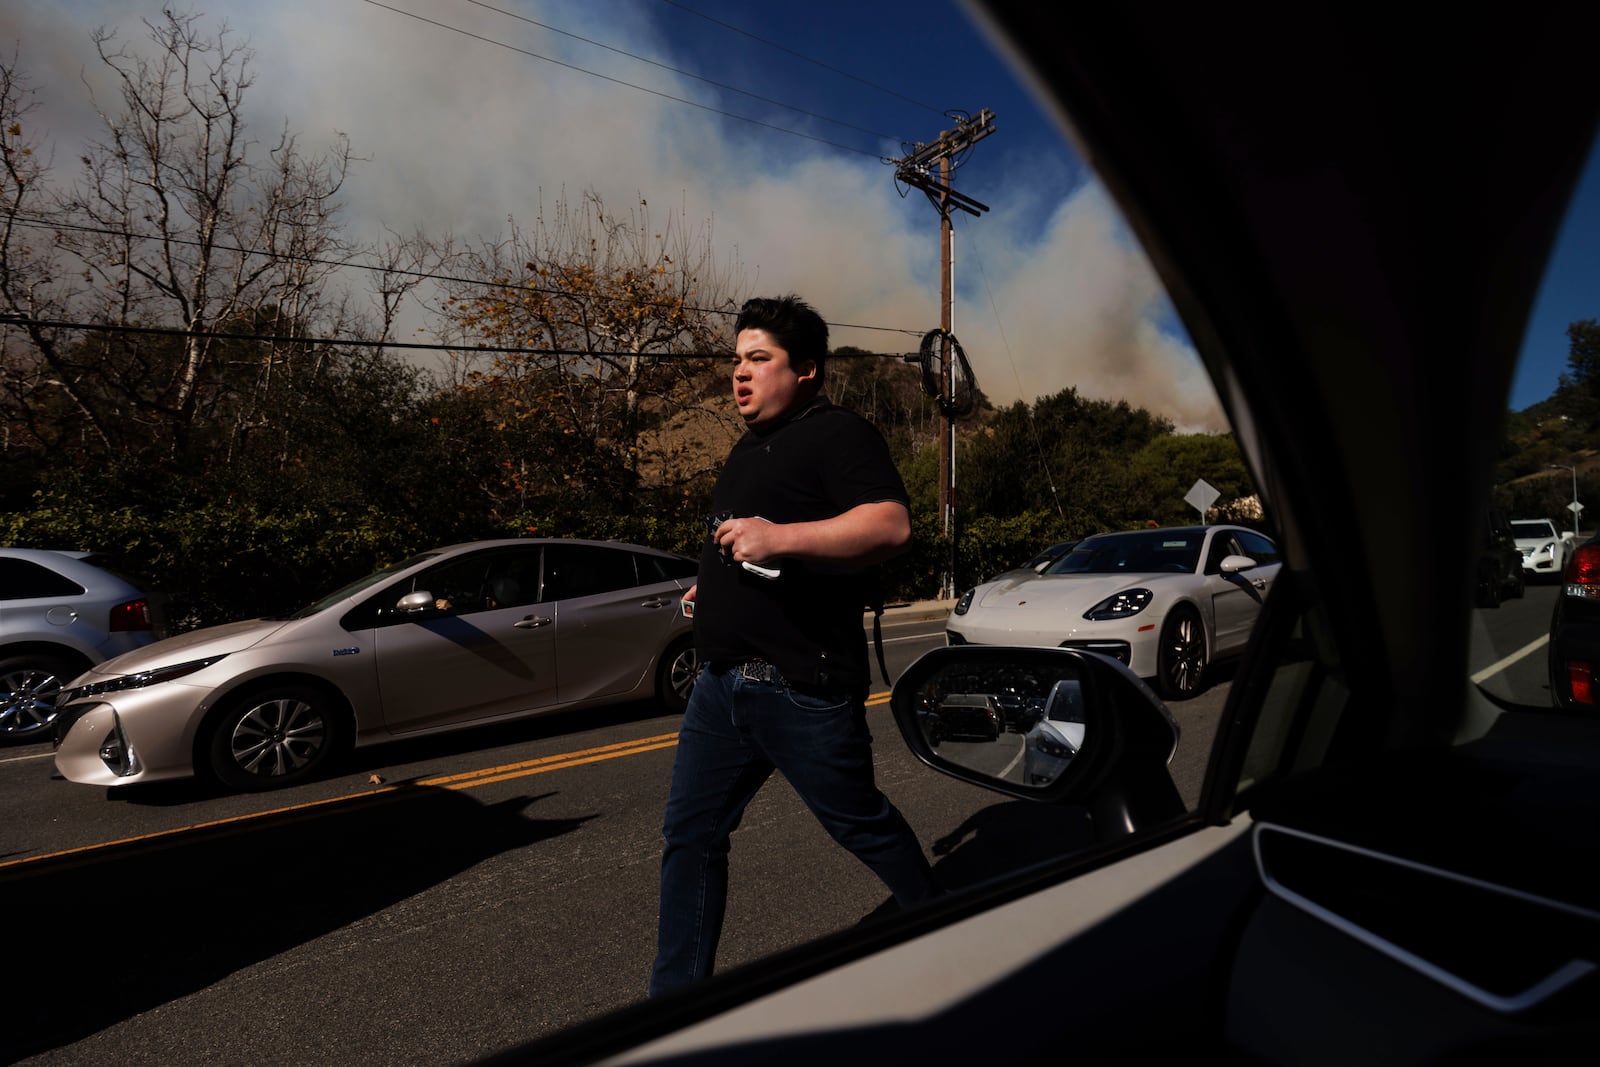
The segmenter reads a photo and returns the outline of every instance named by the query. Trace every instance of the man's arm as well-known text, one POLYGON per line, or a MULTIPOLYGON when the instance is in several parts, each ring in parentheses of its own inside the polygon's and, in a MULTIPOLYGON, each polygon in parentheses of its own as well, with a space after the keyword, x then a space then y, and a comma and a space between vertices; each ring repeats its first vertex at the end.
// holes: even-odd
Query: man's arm
POLYGON ((906 506, 897 500, 862 504, 830 519, 779 525, 757 517, 728 519, 717 529, 716 540, 737 562, 774 563, 786 558, 827 565, 841 569, 857 569, 892 558, 907 549, 911 538, 910 516, 906 506))

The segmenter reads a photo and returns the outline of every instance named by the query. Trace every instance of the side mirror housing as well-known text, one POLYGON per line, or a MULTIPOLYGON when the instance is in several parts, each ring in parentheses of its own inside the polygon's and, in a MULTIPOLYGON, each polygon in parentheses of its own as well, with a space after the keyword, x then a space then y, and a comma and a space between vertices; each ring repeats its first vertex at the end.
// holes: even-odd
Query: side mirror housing
POLYGON ((417 614, 434 608, 436 599, 431 592, 424 590, 419 590, 407 594, 401 597, 396 604, 396 610, 403 614, 417 614))
POLYGON ((903 673, 893 688, 890 707, 907 746, 921 761, 945 774, 1013 797, 1049 803, 1081 805, 1089 809, 1099 839, 1113 839, 1182 814, 1186 810, 1167 769, 1179 736, 1178 726, 1161 700, 1118 660, 1078 649, 967 646, 932 649, 903 673), (988 726, 992 708, 1000 719, 998 731, 988 726))

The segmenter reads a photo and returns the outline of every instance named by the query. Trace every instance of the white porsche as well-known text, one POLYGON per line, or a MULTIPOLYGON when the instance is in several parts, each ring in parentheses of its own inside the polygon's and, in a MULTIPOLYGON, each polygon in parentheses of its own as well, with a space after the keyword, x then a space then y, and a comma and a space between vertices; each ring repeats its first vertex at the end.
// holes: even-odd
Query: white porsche
POLYGON ((1116 658, 1142 678, 1152 680, 1163 696, 1178 700, 1200 692, 1207 665, 1242 652, 1281 564, 1274 541, 1258 531, 1230 524, 1138 530, 1090 536, 1038 575, 1026 575, 980 585, 961 596, 946 625, 949 644, 1056 646, 1086 649, 1116 658))

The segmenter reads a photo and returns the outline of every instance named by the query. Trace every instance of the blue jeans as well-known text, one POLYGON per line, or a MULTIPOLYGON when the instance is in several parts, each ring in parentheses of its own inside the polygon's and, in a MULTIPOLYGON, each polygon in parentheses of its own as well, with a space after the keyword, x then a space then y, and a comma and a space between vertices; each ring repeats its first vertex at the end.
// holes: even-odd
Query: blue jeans
POLYGON ((658 945, 649 987, 652 997, 711 974, 727 902, 729 840, 750 801, 775 768, 780 771, 830 835, 876 873, 903 908, 923 901, 936 893, 932 871, 909 824, 876 786, 864 704, 848 695, 820 696, 794 690, 783 683, 749 680, 736 668, 705 669, 694 688, 684 715, 664 819, 658 945))

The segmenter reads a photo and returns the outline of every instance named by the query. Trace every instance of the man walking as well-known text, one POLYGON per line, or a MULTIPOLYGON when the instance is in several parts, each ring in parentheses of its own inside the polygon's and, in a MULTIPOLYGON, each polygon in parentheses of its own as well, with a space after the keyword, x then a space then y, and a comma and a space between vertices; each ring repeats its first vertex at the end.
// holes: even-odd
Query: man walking
POLYGON ((931 870, 910 826, 876 786, 864 702, 871 680, 861 612, 867 600, 862 571, 903 551, 911 539, 907 496, 881 435, 869 422, 820 396, 828 344, 828 326, 810 306, 793 295, 746 301, 737 320, 732 394, 748 430, 733 447, 713 492, 713 515, 695 587, 689 591, 702 670, 684 716, 664 820, 658 948, 649 987, 652 997, 712 973, 725 910, 730 838, 749 802, 774 769, 780 771, 829 833, 879 876, 902 907, 920 902, 936 892, 931 870))

